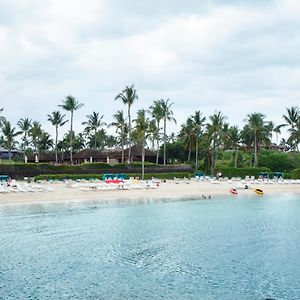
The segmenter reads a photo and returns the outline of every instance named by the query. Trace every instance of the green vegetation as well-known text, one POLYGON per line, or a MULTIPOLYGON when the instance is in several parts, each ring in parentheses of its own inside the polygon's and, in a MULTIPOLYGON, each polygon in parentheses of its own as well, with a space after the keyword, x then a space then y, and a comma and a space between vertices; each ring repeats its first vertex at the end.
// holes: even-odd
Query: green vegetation
MULTIPOLYGON (((103 174, 55 174, 57 175, 50 174, 47 174, 43 175, 35 176, 34 180, 36 181, 43 180, 57 180, 61 181, 66 180, 77 180, 81 179, 90 180, 97 179, 102 180, 102 178, 103 174)), ((165 179, 184 178, 190 178, 191 174, 187 172, 174 172, 170 173, 148 173, 144 175, 144 180, 149 180, 153 178, 160 179, 165 179)), ((141 178, 142 173, 134 173, 132 174, 128 174, 127 178, 131 177, 140 178, 141 178)))
POLYGON ((253 168, 221 168, 217 169, 217 173, 219 172, 221 173, 223 177, 229 177, 227 178, 238 177, 245 178, 245 176, 255 176, 255 178, 258 178, 259 177, 259 173, 263 172, 267 172, 271 178, 272 173, 270 169, 268 168, 255 168, 251 167, 253 168))
POLYGON ((192 166, 195 171, 202 170, 207 174, 215 175, 220 169, 234 176, 243 176, 237 174, 256 175, 248 172, 254 168, 268 168, 270 172, 281 171, 292 177, 298 174, 295 170, 300 168, 300 155, 299 151, 300 137, 300 110, 297 106, 287 107, 282 117, 282 124, 275 124, 262 113, 258 112, 247 114, 242 128, 228 122, 226 117, 220 110, 208 116, 197 110, 184 121, 178 133, 167 134, 167 123, 172 122, 176 123, 173 111, 175 104, 168 99, 155 100, 152 105, 135 110, 137 115, 132 116, 132 105, 139 104, 137 92, 133 84, 124 88, 115 98, 125 105, 128 113, 118 110, 112 117, 112 121, 108 126, 104 121, 106 116, 94 111, 79 123, 85 127, 76 135, 73 129, 74 113, 84 105, 70 95, 66 97, 58 107, 69 113, 69 121, 58 109, 47 115, 49 121, 55 128, 54 142, 49 133, 44 131, 40 122, 31 120, 27 117, 20 119, 17 123, 19 131, 3 116, 4 109, 0 108, 0 146, 8 149, 8 157, 12 157, 12 150, 19 149, 21 154, 14 165, 8 166, 9 163, 1 162, 0 171, 19 176, 33 176, 46 173, 53 174, 98 174, 98 172, 119 170, 126 173, 142 172, 142 174, 151 172, 158 173, 164 173, 164 169, 157 164, 162 163, 171 173, 170 165, 188 164, 192 166), (118 148, 119 145, 122 150, 121 165, 112 166, 105 164, 83 164, 77 167, 72 166, 74 154, 85 148, 90 148, 98 150, 118 148), (55 154, 56 163, 71 162, 71 166, 58 166, 29 164, 25 166, 16 162, 20 159, 24 160, 29 153, 38 160, 43 152, 55 154), (141 150, 142 163, 135 163, 131 161, 131 147, 135 143, 141 150), (156 151, 156 164, 149 164, 145 162, 145 147, 156 151), (59 140, 58 129, 67 123, 70 125, 70 130, 59 140), (288 137, 277 142, 283 126, 287 129, 288 137), (107 127, 114 127, 116 133, 112 135, 107 134, 107 127), (125 151, 127 160, 125 164, 125 151))
MULTIPOLYGON (((97 175, 105 173, 120 173, 133 174, 140 173, 142 169, 142 163, 134 163, 130 165, 125 164, 111 165, 103 163, 89 163, 78 165, 59 165, 57 166, 49 164, 41 163, 37 164, 31 163, 26 164, 24 163, 15 163, 17 164, 5 165, 0 165, 0 174, 6 174, 13 178, 33 177, 38 175, 49 174, 55 175, 64 174, 93 174, 97 175)), ((164 173, 185 172, 192 173, 192 168, 188 165, 170 165, 164 166, 156 164, 146 163, 145 166, 145 173, 164 173)))

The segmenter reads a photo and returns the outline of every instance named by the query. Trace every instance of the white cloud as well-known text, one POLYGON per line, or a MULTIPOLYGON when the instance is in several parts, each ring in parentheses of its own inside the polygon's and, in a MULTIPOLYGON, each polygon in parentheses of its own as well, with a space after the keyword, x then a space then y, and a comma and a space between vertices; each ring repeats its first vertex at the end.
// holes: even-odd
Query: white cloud
MULTIPOLYGON (((112 99, 127 85, 135 83, 140 98, 133 110, 149 106, 154 99, 169 98, 174 102, 174 112, 180 126, 188 115, 199 109, 207 115, 219 109, 229 116, 229 121, 241 125, 247 113, 259 110, 278 123, 286 106, 297 105, 300 93, 300 64, 298 52, 300 44, 299 25, 300 2, 290 0, 264 2, 258 1, 228 1, 226 6, 223 1, 195 1, 184 4, 180 1, 172 1, 172 5, 164 1, 145 2, 96 0, 53 0, 49 2, 12 0, 0 2, 0 63, 1 67, 0 82, 0 106, 4 106, 7 117, 14 122, 25 116, 40 120, 50 130, 46 115, 56 108, 62 99, 70 93, 85 102, 85 107, 77 113, 77 130, 85 115, 94 110, 105 114, 106 121, 111 121, 111 115, 121 106, 112 99)), ((179 129, 172 124, 172 130, 179 129)))

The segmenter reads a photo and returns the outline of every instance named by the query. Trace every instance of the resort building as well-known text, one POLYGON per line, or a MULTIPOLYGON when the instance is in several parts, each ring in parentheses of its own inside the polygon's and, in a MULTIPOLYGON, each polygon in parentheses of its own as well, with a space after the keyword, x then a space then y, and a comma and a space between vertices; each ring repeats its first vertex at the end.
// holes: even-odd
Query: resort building
MULTIPOLYGON (((5 148, 0 148, 0 159, 7 160, 9 159, 9 150, 5 148)), ((22 156, 22 152, 18 150, 11 150, 11 159, 20 159, 22 156)))
MULTIPOLYGON (((113 164, 117 164, 122 162, 122 149, 118 148, 108 150, 102 150, 102 151, 94 149, 84 149, 79 152, 73 156, 74 162, 76 164, 86 163, 91 162, 99 162, 113 164)), ((131 162, 140 162, 142 159, 142 148, 136 145, 131 147, 131 162)), ((148 150, 150 149, 145 149, 145 162, 156 162, 156 151, 148 150)), ((129 148, 124 149, 124 161, 125 163, 128 159, 129 148)))

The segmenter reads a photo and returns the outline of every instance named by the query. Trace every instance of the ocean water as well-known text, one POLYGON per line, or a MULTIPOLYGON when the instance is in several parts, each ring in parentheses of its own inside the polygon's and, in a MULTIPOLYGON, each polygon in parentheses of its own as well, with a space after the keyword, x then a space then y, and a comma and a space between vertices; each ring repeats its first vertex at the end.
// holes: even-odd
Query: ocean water
POLYGON ((101 203, 94 202, 0 206, 0 299, 231 299, 300 299, 300 198, 292 193, 274 197, 256 196, 243 198, 239 196, 220 197, 209 200, 196 200, 123 203, 119 202, 101 203))

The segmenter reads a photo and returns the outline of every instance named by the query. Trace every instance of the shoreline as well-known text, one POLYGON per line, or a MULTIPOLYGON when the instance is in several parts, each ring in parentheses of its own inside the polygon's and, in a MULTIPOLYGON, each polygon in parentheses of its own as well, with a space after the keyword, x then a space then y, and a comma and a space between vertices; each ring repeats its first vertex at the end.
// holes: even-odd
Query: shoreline
POLYGON ((170 180, 166 182, 163 182, 151 189, 131 189, 125 190, 121 189, 100 191, 98 190, 83 190, 78 187, 68 187, 66 183, 56 183, 34 184, 46 189, 52 188, 52 191, 34 192, 11 192, 0 195, 0 206, 6 205, 27 204, 43 204, 75 202, 85 202, 89 201, 106 202, 125 201, 123 202, 145 201, 149 202, 162 201, 168 201, 184 199, 205 199, 209 200, 209 197, 213 198, 217 196, 228 196, 237 197, 245 195, 255 195, 253 188, 259 188, 263 189, 265 195, 269 195, 291 193, 300 193, 300 183, 267 183, 261 182, 257 183, 253 183, 249 189, 238 188, 238 185, 241 185, 241 182, 218 181, 219 182, 199 181, 192 180, 188 182, 182 181, 177 182, 170 180), (232 195, 228 190, 233 187, 237 187, 238 189, 238 195, 232 195))

